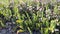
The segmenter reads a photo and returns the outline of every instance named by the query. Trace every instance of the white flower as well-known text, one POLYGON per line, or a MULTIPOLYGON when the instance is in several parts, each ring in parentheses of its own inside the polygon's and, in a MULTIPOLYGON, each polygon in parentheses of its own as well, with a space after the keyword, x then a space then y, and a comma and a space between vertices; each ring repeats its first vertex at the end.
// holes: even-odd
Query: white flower
POLYGON ((32 10, 32 6, 29 6, 29 10, 32 10))
POLYGON ((43 8, 38 9, 41 11, 42 11, 43 8))
POLYGON ((51 10, 49 9, 45 11, 47 15, 48 14, 51 14, 51 10))
POLYGON ((52 30, 52 33, 54 33, 54 30, 52 30))
POLYGON ((55 29, 55 31, 59 31, 59 29, 55 29))
POLYGON ((57 26, 59 26, 59 23, 57 23, 57 26))

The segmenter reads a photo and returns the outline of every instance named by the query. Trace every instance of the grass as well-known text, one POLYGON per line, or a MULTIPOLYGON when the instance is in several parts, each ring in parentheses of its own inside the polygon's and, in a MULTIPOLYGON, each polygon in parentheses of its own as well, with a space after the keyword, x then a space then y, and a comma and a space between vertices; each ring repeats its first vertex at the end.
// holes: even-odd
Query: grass
MULTIPOLYGON (((41 32, 42 34, 50 34, 49 31, 51 32, 51 34, 53 33, 56 27, 56 24, 59 23, 60 24, 60 19, 59 18, 57 18, 58 16, 55 15, 60 15, 59 13, 58 7, 60 3, 57 3, 53 6, 53 8, 52 8, 52 5, 49 3, 48 4, 43 4, 39 2, 30 1, 30 0, 13 0, 14 2, 9 2, 8 0, 4 1, 3 0, 0 0, 0 1, 2 1, 0 5, 0 18, 1 18, 0 23, 1 25, 0 25, 1 27, 4 27, 4 25, 6 23, 6 20, 8 22, 8 21, 15 22, 16 25, 17 25, 17 27, 19 27, 23 29, 23 33, 24 31, 29 31, 30 32, 30 34, 33 34, 33 30, 35 30, 41 32), (41 8, 42 8, 42 11, 41 8), (20 25, 18 26, 18 25, 20 25), (4 2, 4 3, 3 3, 4 2), (21 26, 21 27, 20 26, 21 26)), ((20 32, 22 31, 21 29, 19 30, 20 32), (21 30, 21 31, 20 30, 21 30)), ((16 30, 16 29, 13 29, 16 30)), ((5 26, 6 27, 6 26, 5 26)))

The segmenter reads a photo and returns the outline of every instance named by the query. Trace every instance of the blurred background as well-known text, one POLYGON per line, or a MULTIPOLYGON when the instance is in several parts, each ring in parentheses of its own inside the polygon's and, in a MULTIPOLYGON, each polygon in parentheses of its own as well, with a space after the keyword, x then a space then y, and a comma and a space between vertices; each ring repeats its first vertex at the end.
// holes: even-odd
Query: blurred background
POLYGON ((0 34, 60 34, 60 0, 0 0, 0 34))

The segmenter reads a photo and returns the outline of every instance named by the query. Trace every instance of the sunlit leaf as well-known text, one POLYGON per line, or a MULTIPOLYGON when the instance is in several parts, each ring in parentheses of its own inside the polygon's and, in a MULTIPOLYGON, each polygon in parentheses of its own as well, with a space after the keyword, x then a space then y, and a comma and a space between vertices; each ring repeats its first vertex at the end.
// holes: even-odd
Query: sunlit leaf
POLYGON ((23 30, 18 30, 17 32, 19 33, 20 31, 20 33, 25 31, 23 30))
POLYGON ((23 20, 16 20, 17 23, 19 23, 23 22, 23 20))

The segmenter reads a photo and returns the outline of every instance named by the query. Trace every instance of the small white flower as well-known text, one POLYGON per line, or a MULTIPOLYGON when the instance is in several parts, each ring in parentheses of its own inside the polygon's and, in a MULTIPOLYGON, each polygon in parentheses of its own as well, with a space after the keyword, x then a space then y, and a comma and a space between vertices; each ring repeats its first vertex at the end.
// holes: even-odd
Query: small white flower
POLYGON ((58 22, 58 19, 55 20, 58 22))
POLYGON ((28 6, 31 7, 33 6, 28 6))
POLYGON ((50 16, 48 18, 50 21, 50 16))
POLYGON ((59 23, 57 23, 57 26, 59 26, 59 23))
POLYGON ((38 9, 41 11, 42 11, 43 8, 38 9))
POLYGON ((59 31, 59 29, 55 29, 55 31, 59 31))
POLYGON ((52 30, 52 33, 54 33, 54 30, 52 30))
POLYGON ((19 8, 22 9, 22 7, 19 8))
POLYGON ((37 7, 37 11, 39 9, 38 5, 37 7))
POLYGON ((29 10, 32 10, 32 6, 29 6, 29 10))
POLYGON ((33 6, 33 8, 34 8, 34 7, 33 6))
POLYGON ((45 11, 47 15, 48 14, 51 14, 51 10, 49 9, 45 11))

